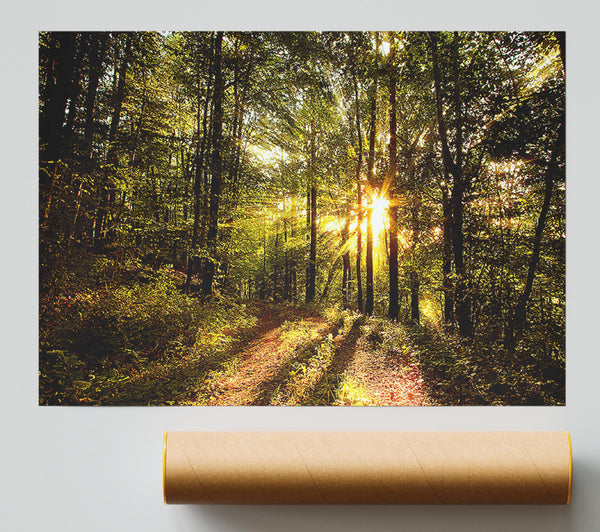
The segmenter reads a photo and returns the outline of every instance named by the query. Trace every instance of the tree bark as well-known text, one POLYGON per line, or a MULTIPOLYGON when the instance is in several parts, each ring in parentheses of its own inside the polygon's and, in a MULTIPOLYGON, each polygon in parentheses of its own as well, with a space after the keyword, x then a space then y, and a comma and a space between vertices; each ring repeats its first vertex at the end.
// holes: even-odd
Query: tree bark
POLYGON ((420 282, 417 271, 415 269, 411 269, 410 275, 411 291, 411 320, 418 324, 420 320, 419 299, 420 282))
POLYGON ((297 200, 296 194, 292 196, 291 217, 291 222, 290 233, 292 244, 290 252, 290 299, 295 302, 297 295, 297 274, 296 267, 297 261, 295 240, 296 236, 297 200))
POLYGON ((279 285, 278 270, 279 266, 278 264, 279 256, 278 258, 279 238, 279 219, 276 222, 275 234, 274 249, 273 274, 273 288, 272 295, 273 301, 277 301, 278 297, 278 283, 279 285))
POLYGON ((446 181, 442 189, 443 228, 442 268, 443 274, 444 313, 444 324, 449 325, 453 322, 454 312, 454 303, 452 283, 451 279, 452 265, 452 216, 450 200, 447 187, 448 179, 446 175, 446 181))
POLYGON ((441 76, 438 62, 437 41, 437 36, 436 32, 430 32, 435 92, 439 134, 442 150, 442 156, 446 174, 453 176, 452 193, 450 200, 452 245, 455 270, 457 278, 455 288, 455 315, 461 335, 470 337, 473 333, 473 324, 471 316, 471 308, 468 290, 467 274, 464 262, 464 246, 463 223, 464 195, 467 184, 467 180, 463 173, 462 164, 462 104, 459 87, 458 40, 456 33, 453 51, 454 79, 454 105, 456 117, 455 146, 455 162, 450 153, 445 122, 443 115, 441 88, 441 76))
MULTIPOLYGON (((374 303, 374 285, 373 262, 373 234, 372 219, 373 213, 372 198, 370 198, 367 208, 367 231, 366 254, 366 289, 365 312, 368 316, 373 313, 374 303)), ((369 142, 369 150, 367 162, 368 173, 367 178, 372 190, 373 196, 378 187, 375 185, 374 173, 375 139, 376 135, 377 93, 377 85, 378 81, 376 73, 373 83, 371 101, 370 131, 369 142)))
POLYGON ((125 95, 126 76, 130 59, 131 41, 130 36, 127 35, 123 56, 118 73, 118 81, 116 91, 113 98, 113 110, 109 132, 108 145, 106 160, 108 168, 101 182, 101 199, 100 206, 97 213, 96 228, 96 233, 94 241, 94 247, 98 250, 103 249, 107 239, 108 231, 108 217, 110 206, 114 201, 115 191, 109 182, 109 174, 114 173, 118 162, 116 144, 116 138, 119 126, 122 106, 125 95))
MULTIPOLYGON (((41 94, 42 106, 39 123, 39 206, 45 205, 44 210, 40 209, 40 222, 47 223, 51 207, 58 190, 61 179, 62 168, 59 163, 64 149, 65 131, 63 124, 67 115, 67 102, 72 98, 74 89, 75 61, 78 34, 73 32, 51 32, 50 41, 45 58, 45 83, 41 94)), ((50 228, 53 235, 58 228, 50 228)), ((47 237, 51 237, 48 231, 47 237)))
POLYGON ((73 69, 71 87, 68 104, 68 111, 64 127, 64 145, 66 150, 73 154, 73 147, 72 145, 75 123, 77 116, 77 110, 78 102, 81 91, 81 81, 83 60, 87 52, 89 42, 85 34, 78 34, 76 41, 75 56, 73 62, 73 69))
POLYGON ((342 248, 345 249, 343 256, 342 296, 342 304, 343 308, 348 308, 349 304, 348 297, 350 290, 349 290, 351 278, 351 262, 349 246, 350 222, 350 204, 348 198, 346 202, 345 221, 342 230, 342 248))
POLYGON ((253 57, 239 56, 239 48, 236 51, 234 86, 234 117, 232 129, 232 157, 230 174, 231 174, 232 197, 236 197, 242 156, 242 138, 246 105, 246 99, 250 77, 254 64, 253 57), (239 67, 242 61, 246 63, 245 68, 241 73, 239 67))
POLYGON ((393 33, 390 37, 389 75, 390 109, 389 178, 388 190, 389 204, 388 212, 389 224, 389 296, 388 317, 392 320, 398 320, 399 316, 398 291, 398 235, 397 218, 398 214, 397 193, 397 144, 396 131, 397 127, 396 120, 396 74, 394 60, 395 62, 395 43, 393 33))
POLYGON ((357 195, 358 214, 357 217, 357 235, 356 258, 357 305, 358 311, 363 313, 363 303, 362 280, 361 270, 362 262, 362 230, 363 216, 362 199, 361 172, 363 152, 362 141, 362 135, 360 121, 359 99, 358 92, 358 84, 356 75, 353 71, 353 78, 356 112, 356 127, 358 143, 358 153, 356 169, 357 195))
POLYGON ((557 160, 565 145, 565 126, 563 121, 559 127, 557 136, 553 144, 549 160, 544 173, 545 190, 543 203, 536 226, 531 256, 529 262, 525 286, 520 296, 514 313, 509 320, 507 331, 504 342, 506 348, 513 350, 514 349, 526 322, 526 315, 527 305, 530 298, 536 271, 540 255, 542 237, 550 205, 555 179, 557 172, 557 160))
POLYGON ((412 228, 411 249, 410 283, 411 291, 411 320, 418 324, 420 320, 419 299, 420 282, 416 252, 420 234, 419 226, 420 224, 420 215, 421 199, 417 197, 413 199, 411 207, 412 228))
POLYGON ((218 231, 218 220, 222 173, 222 136, 223 112, 224 82, 222 72, 222 61, 221 52, 223 36, 223 32, 217 32, 216 37, 214 59, 214 71, 215 81, 213 101, 212 129, 213 129, 212 142, 211 175, 209 221, 207 235, 207 247, 209 254, 203 273, 203 294, 210 295, 213 291, 213 283, 216 270, 216 243, 218 231))
POLYGON ((92 33, 90 38, 91 42, 88 51, 88 60, 89 64, 88 75, 88 86, 86 96, 86 109, 84 134, 85 154, 85 158, 89 161, 92 157, 93 150, 94 124, 94 114, 97 91, 100 77, 102 73, 102 66, 106 51, 107 37, 105 33, 92 33))
MULTIPOLYGON (((88 56, 88 74, 87 89, 85 95, 85 112, 83 165, 87 172, 91 174, 94 169, 93 160, 93 145, 95 129, 94 114, 96 103, 96 99, 100 76, 103 74, 103 68, 108 40, 108 35, 103 32, 91 32, 88 37, 87 58, 88 56)), ((81 194, 82 186, 80 181, 78 189, 75 211, 69 234, 69 243, 75 238, 77 231, 77 225, 81 203, 81 194)), ((93 234, 88 236, 93 240, 93 234)))
POLYGON ((194 218, 190 248, 188 255, 188 269, 185 287, 186 293, 190 293, 192 276, 197 271, 197 248, 199 239, 202 204, 202 193, 204 177, 205 154, 208 135, 208 117, 209 103, 211 100, 211 88, 213 73, 214 40, 211 44, 211 52, 208 64, 206 90, 202 120, 200 119, 201 111, 201 106, 200 102, 201 94, 201 78, 202 70, 199 66, 198 72, 197 113, 197 122, 196 126, 198 134, 196 145, 193 194, 194 192, 194 218))
MULTIPOLYGON (((76 39, 77 34, 73 32, 53 32, 50 38, 50 47, 47 65, 46 84, 42 95, 43 105, 40 117, 40 161, 43 167, 46 163, 51 166, 59 160, 60 147, 67 104, 73 89, 73 78, 75 62, 76 39)), ((42 186, 50 186, 51 172, 42 172, 40 177, 42 186)))
POLYGON ((288 302, 291 298, 291 282, 290 259, 290 253, 288 245, 288 221, 286 216, 284 216, 283 221, 283 228, 284 250, 284 276, 283 295, 283 299, 288 302))
POLYGON ((374 288, 373 265, 373 229, 372 224, 373 208, 369 205, 367 208, 367 214, 366 257, 366 288, 365 313, 370 316, 373 312, 374 304, 374 288))
POLYGON ((463 171, 462 152, 463 143, 462 120, 462 101, 460 95, 458 47, 458 35, 455 31, 453 54, 454 102, 456 120, 455 143, 456 149, 455 158, 456 162, 452 196, 452 232, 454 259, 457 278, 455 297, 455 312, 459 330, 463 336, 473 336, 473 325, 471 303, 468 288, 467 272, 464 261, 464 235, 463 228, 464 194, 468 184, 467 179, 463 171))
POLYGON ((310 248, 309 255, 308 274, 306 290, 306 303, 314 302, 316 290, 316 268, 317 234, 317 193, 315 179, 316 151, 316 134, 314 120, 311 123, 311 135, 310 174, 311 183, 310 190, 310 248))

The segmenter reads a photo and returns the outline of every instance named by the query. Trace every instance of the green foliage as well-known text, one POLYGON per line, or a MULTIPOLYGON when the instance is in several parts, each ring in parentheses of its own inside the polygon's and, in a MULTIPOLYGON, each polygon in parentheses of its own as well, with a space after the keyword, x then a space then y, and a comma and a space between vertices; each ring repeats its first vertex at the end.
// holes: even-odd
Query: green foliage
POLYGON ((44 311, 40 324, 40 402, 44 404, 111 403, 118 402, 141 404, 170 400, 179 387, 189 385, 190 381, 167 383, 162 390, 152 386, 161 374, 172 374, 184 363, 188 368, 196 360, 207 360, 227 350, 230 338, 224 331, 251 325, 244 308, 233 301, 223 300, 205 304, 182 293, 177 285, 175 272, 170 269, 151 270, 133 259, 122 265, 109 257, 77 254, 79 261, 70 268, 61 269, 61 292, 51 300, 48 294, 44 302, 44 311))
POLYGON ((343 406, 368 406, 373 405, 373 400, 363 386, 356 382, 351 378, 344 374, 341 380, 341 382, 337 389, 337 400, 336 404, 343 406))
POLYGON ((195 325, 200 311, 199 304, 179 292, 174 285, 173 280, 168 272, 159 271, 157 275, 146 284, 130 287, 122 286, 104 293, 89 294, 76 299, 76 303, 71 310, 71 318, 65 326, 55 331, 64 339, 73 338, 70 348, 75 352, 93 359, 118 357, 131 352, 139 352, 141 356, 152 358, 169 354, 169 350, 180 343, 180 339, 194 339, 195 332, 190 326, 195 325))
POLYGON ((415 326, 407 330, 409 342, 418 348, 419 359, 430 393, 435 402, 442 405, 563 405, 565 400, 564 375, 561 370, 561 364, 520 348, 514 353, 506 351, 498 344, 478 342, 471 345, 463 339, 454 334, 443 334, 425 327, 415 326))

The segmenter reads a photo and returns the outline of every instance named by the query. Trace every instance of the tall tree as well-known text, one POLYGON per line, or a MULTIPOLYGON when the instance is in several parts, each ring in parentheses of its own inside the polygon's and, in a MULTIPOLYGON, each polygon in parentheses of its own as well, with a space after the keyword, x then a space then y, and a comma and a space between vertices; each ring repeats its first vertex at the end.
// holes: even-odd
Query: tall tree
POLYGON ((315 169, 316 163, 316 138, 315 121, 311 119, 310 128, 310 151, 309 174, 309 179, 307 199, 307 207, 308 211, 307 218, 309 221, 309 257, 307 271, 306 294, 306 303, 314 302, 316 287, 316 274, 317 230, 317 195, 315 169))
MULTIPOLYGON (((514 349, 526 322, 526 316, 527 306, 531 295, 536 269, 539 263, 542 239, 550 207, 554 186, 560 171, 560 159, 564 155, 565 145, 565 119, 561 112, 560 122, 555 139, 550 150, 549 158, 546 164, 543 175, 544 189, 544 198, 536 226, 531 255, 529 260, 525 285, 519 297, 514 312, 509 318, 508 326, 504 342, 505 346, 510 349, 514 349)), ((565 68, 564 33, 560 32, 555 38, 559 47, 561 60, 564 72, 565 68)))
POLYGON ((207 247, 209 254, 203 273, 202 288, 205 295, 211 294, 213 290, 213 283, 217 265, 216 249, 218 229, 219 206, 221 190, 222 168, 222 139, 223 117, 224 81, 222 69, 222 52, 223 32, 217 32, 215 39, 214 52, 214 82, 213 111, 211 119, 212 127, 211 183, 210 190, 209 224, 207 234, 207 247))
POLYGON ((430 41, 432 56, 438 127, 444 165, 446 174, 452 176, 452 191, 450 201, 452 246, 456 277, 455 294, 455 315, 461 334, 465 336, 471 336, 473 332, 473 326, 468 289, 467 273, 464 260, 464 245, 463 222, 464 196, 468 183, 468 179, 463 170, 463 146, 462 99, 460 90, 459 57, 458 48, 459 44, 458 33, 455 32, 452 45, 453 87, 453 99, 455 118, 455 155, 453 159, 450 150, 448 140, 447 127, 442 104, 442 96, 441 75, 438 58, 438 34, 430 31, 430 41))
POLYGON ((186 282, 186 292, 190 291, 192 277, 198 267, 197 249, 199 242, 202 213, 202 194, 205 172, 206 149, 209 142, 208 133, 209 105, 212 99, 213 65, 213 59, 216 41, 211 37, 211 42, 208 54, 195 58, 197 72, 196 77, 196 100, 197 104, 196 115, 196 131, 197 135, 195 152, 193 198, 194 198, 192 238, 188 255, 188 268, 186 282), (203 107, 201 103, 203 63, 207 63, 206 84, 203 107))
MULTIPOLYGON (((46 36, 41 35, 46 44, 40 51, 40 61, 45 67, 45 79, 41 88, 40 137, 40 158, 44 168, 54 165, 60 157, 60 146, 63 135, 63 127, 67 110, 67 104, 72 95, 75 66, 75 59, 78 34, 73 32, 53 32, 46 36)), ((40 175, 44 186, 50 185, 51 173, 47 170, 40 175)))
POLYGON ((118 164, 117 147, 117 138, 125 92, 127 72, 131 58, 131 34, 126 34, 125 39, 125 46, 118 71, 118 79, 113 97, 112 113, 109 132, 106 159, 106 170, 101 185, 101 197, 95 223, 94 240, 94 246, 98 249, 104 248, 109 230, 109 216, 111 207, 114 202, 116 191, 114 186, 111 182, 114 178, 118 164))
POLYGON ((359 312, 363 312, 363 302, 362 279, 361 271, 362 257, 362 236, 363 212, 362 204, 363 200, 361 182, 361 178, 363 151, 358 87, 358 83, 355 72, 353 72, 353 81, 355 102, 356 128, 358 143, 356 170, 357 198, 357 208, 358 212, 357 223, 356 267, 357 299, 357 304, 359 312))
POLYGON ((371 196, 368 201, 367 208, 367 226, 366 255, 366 289, 365 312, 368 316, 373 313, 374 299, 373 255, 373 200, 377 195, 378 187, 375 181, 374 167, 375 159, 375 145, 377 121, 377 103, 379 67, 378 63, 379 43, 379 36, 376 36, 377 44, 374 57, 374 69, 372 87, 371 85, 370 106, 369 145, 369 149, 367 161, 367 177, 371 192, 371 196))
POLYGON ((399 319, 398 288, 398 208, 397 185, 397 129, 396 118, 397 114, 396 103, 396 68, 395 64, 396 54, 396 45, 394 33, 390 31, 389 78, 390 116, 389 123, 390 134, 389 153, 388 188, 389 206, 388 210, 389 228, 389 296, 388 315, 390 319, 395 320, 399 319))

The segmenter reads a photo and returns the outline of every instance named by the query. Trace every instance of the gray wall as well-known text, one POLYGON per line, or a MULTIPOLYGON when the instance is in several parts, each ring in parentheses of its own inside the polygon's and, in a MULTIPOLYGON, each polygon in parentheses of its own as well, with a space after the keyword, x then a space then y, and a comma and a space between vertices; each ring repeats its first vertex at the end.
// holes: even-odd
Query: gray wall
POLYGON ((139 2, 128 5, 121 1, 109 0, 88 7, 73 0, 39 4, 29 0, 3 6, 4 28, 0 34, 2 61, 1 189, 0 194, 1 291, 0 404, 2 431, 0 438, 0 529, 10 531, 235 531, 399 531, 592 531, 600 529, 600 425, 597 414, 600 351, 596 334, 598 329, 598 198, 600 190, 596 160, 599 151, 598 46, 595 37, 599 10, 584 0, 570 2, 507 0, 489 5, 480 1, 416 2, 404 7, 400 1, 268 2, 212 2, 207 12, 204 2, 139 2), (568 258, 567 407, 322 408, 109 408, 37 407, 37 31, 47 29, 126 29, 528 29, 567 30, 568 82, 568 258), (199 507, 163 506, 161 488, 161 451, 163 430, 571 430, 574 450, 574 480, 572 504, 568 507, 418 507, 287 507, 199 507))

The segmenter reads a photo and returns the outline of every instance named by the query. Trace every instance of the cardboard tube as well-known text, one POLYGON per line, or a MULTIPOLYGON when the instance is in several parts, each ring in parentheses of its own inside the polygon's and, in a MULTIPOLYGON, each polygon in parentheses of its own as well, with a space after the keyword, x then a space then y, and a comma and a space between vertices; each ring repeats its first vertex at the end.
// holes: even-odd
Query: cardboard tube
POLYGON ((163 468, 164 497, 166 503, 217 504, 569 504, 571 488, 571 453, 570 438, 568 432, 167 432, 164 439, 163 468))

